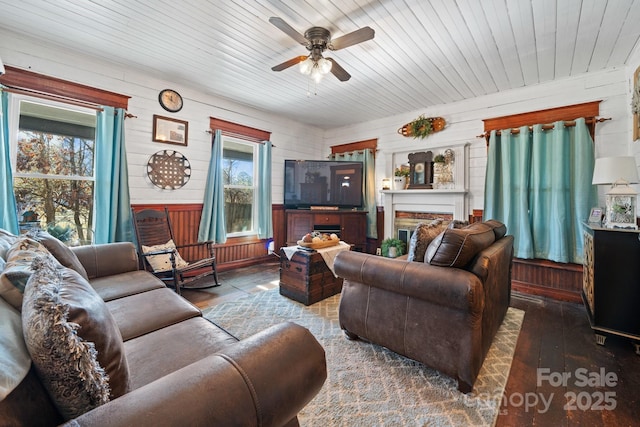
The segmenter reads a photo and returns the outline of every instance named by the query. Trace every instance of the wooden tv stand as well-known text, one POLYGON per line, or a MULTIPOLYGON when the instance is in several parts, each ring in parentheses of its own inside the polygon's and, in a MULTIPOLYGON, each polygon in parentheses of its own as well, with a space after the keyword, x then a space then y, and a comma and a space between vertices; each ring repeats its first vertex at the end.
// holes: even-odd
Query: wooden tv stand
POLYGON ((353 245, 353 250, 364 252, 366 248, 366 211, 342 210, 324 210, 288 209, 285 211, 286 221, 286 242, 287 246, 294 246, 305 234, 313 231, 317 231, 338 234, 341 240, 349 244, 353 245))

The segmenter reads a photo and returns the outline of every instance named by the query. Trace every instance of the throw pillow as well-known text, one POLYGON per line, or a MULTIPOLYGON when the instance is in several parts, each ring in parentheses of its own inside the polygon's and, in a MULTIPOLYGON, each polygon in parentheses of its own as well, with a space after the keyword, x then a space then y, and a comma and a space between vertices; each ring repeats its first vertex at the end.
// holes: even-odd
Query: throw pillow
MULTIPOLYGON (((145 256, 146 259, 151 266, 154 272, 160 272, 171 271, 172 269, 170 258, 170 253, 155 255, 145 256)), ((167 243, 153 246, 146 246, 142 245, 143 254, 159 251, 177 249, 174 242, 171 238, 167 243)), ((174 252, 176 267, 179 269, 187 266, 188 264, 180 255, 177 250, 174 252)))
POLYGON ((495 240, 498 240, 506 235, 507 229, 506 230, 506 225, 499 221, 497 220, 491 219, 486 221, 483 223, 489 226, 493 229, 495 236, 495 240))
POLYGON ((16 242, 15 241, 18 237, 14 235, 3 229, 0 229, 0 258, 7 260, 6 259, 6 253, 12 244, 16 242))
POLYGON ((469 225, 469 221, 453 220, 449 223, 448 228, 463 228, 469 225))
POLYGON ((128 391, 128 368, 124 354, 124 345, 115 321, 102 300, 86 281, 75 270, 56 268, 52 256, 37 258, 33 264, 34 273, 29 280, 25 292, 22 319, 25 341, 39 376, 59 410, 65 419, 73 418, 109 401, 111 387, 111 397, 117 397, 128 391))
POLYGON ((418 224, 410 240, 407 260, 412 261, 423 262, 427 248, 433 239, 441 233, 443 226, 443 220, 437 219, 427 223, 422 223, 418 224))
POLYGON ((28 374, 31 364, 31 360, 24 342, 21 319, 20 313, 0 297, 0 365, 2 368, 0 371, 0 401, 10 394, 23 380, 28 374))
MULTIPOLYGON (((0 295, 15 308, 19 311, 22 309, 23 293, 27 282, 32 273, 31 264, 36 257, 49 254, 48 250, 40 243, 26 236, 19 236, 6 253, 6 263, 5 267, 0 274, 0 295)), ((61 267, 57 262, 57 266, 61 267)))
POLYGON ((64 266, 72 269, 79 273, 85 280, 88 280, 87 272, 73 251, 59 240, 47 232, 40 230, 34 230, 27 233, 27 236, 32 238, 40 243, 56 258, 58 262, 64 266))
POLYGON ((492 228, 487 225, 480 223, 475 223, 461 229, 447 229, 434 239, 429 246, 425 255, 424 262, 437 266, 461 268, 465 267, 479 252, 492 244, 495 240, 495 236, 492 228))

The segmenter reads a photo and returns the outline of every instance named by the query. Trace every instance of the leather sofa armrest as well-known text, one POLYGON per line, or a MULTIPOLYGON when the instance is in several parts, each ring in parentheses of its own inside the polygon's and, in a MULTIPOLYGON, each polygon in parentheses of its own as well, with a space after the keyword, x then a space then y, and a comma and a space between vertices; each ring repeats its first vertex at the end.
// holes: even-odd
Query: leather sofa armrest
POLYGON ((151 425, 155 426, 204 425, 281 426, 290 422, 305 405, 319 392, 327 376, 325 354, 323 348, 306 328, 290 322, 286 322, 271 327, 246 339, 233 344, 216 353, 135 390, 68 422, 67 426, 113 426, 151 425))
POLYGON ((431 302, 435 304, 461 310, 477 309, 481 311, 483 302, 483 284, 477 276, 463 269, 435 266, 424 263, 393 259, 356 252, 344 251, 336 256, 334 267, 336 274, 346 280, 431 302))
POLYGON ((138 270, 139 267, 137 254, 135 246, 130 242, 120 242, 116 243, 100 244, 74 247, 72 249, 84 267, 90 279, 124 273, 138 270))

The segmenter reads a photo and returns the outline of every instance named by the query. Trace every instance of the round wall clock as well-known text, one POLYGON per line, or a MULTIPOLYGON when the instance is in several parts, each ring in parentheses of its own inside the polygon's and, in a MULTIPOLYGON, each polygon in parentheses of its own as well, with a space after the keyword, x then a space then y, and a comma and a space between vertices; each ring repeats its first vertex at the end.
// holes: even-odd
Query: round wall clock
POLYGON ((191 170, 190 164, 186 157, 177 151, 169 150, 163 150, 157 152, 150 157, 147 166, 147 174, 151 182, 158 187, 172 190, 177 189, 183 186, 190 180, 191 170))
POLYGON ((170 112, 177 112, 181 110, 183 106, 183 100, 181 96, 177 91, 170 89, 163 89, 159 94, 159 102, 162 107, 166 110, 170 112))

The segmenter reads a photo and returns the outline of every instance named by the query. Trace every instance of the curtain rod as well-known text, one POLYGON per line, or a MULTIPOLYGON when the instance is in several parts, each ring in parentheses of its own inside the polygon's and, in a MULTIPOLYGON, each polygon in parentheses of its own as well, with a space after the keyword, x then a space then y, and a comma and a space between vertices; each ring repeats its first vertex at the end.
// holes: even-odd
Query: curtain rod
MULTIPOLYGON (((251 137, 240 133, 236 133, 227 131, 222 131, 222 134, 226 136, 233 137, 244 140, 252 142, 261 144, 265 144, 265 142, 270 142, 272 147, 272 148, 276 148, 276 145, 275 145, 269 141, 260 140, 257 138, 251 137)), ((207 129, 204 133, 213 134, 215 130, 213 129, 207 129)))
POLYGON ((360 154, 364 153, 367 150, 371 150, 374 154, 380 150, 378 149, 373 150, 369 148, 366 149, 358 150, 343 152, 336 153, 332 153, 327 157, 336 156, 345 156, 353 153, 360 154))
MULTIPOLYGON (((0 88, 2 90, 11 93, 34 96, 43 99, 52 100, 72 105, 79 106, 95 110, 101 112, 105 110, 94 103, 79 100, 62 96, 50 94, 44 92, 21 88, 17 88, 3 84, 0 88)), ((138 117, 127 112, 124 118, 136 118, 138 117)))
MULTIPOLYGON (((610 120, 613 118, 588 118, 584 120, 586 124, 593 124, 610 120)), ((569 121, 564 121, 565 127, 572 127, 576 125, 576 120, 571 120, 569 121)), ((541 126, 543 130, 550 130, 554 128, 554 124, 545 124, 541 126)), ((478 138, 487 138, 490 134, 491 130, 482 134, 475 136, 478 138)), ((518 134, 521 130, 518 128, 512 128, 511 131, 512 134, 518 134)), ((530 131, 533 129, 533 125, 529 125, 528 127, 530 131)), ((501 131, 496 131, 497 135, 501 135, 501 131)))

